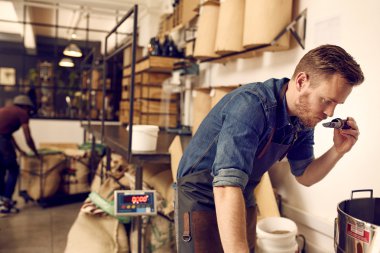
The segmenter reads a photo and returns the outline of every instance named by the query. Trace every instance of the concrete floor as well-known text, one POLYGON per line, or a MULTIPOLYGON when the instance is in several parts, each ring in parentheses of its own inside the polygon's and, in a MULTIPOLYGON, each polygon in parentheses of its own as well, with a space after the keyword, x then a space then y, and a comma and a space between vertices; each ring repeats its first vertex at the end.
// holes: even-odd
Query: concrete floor
POLYGON ((35 203, 30 202, 20 207, 21 211, 17 214, 11 214, 4 217, 0 217, 0 253, 63 253, 66 245, 67 236, 68 232, 77 216, 79 212, 82 202, 53 207, 43 208, 35 203))

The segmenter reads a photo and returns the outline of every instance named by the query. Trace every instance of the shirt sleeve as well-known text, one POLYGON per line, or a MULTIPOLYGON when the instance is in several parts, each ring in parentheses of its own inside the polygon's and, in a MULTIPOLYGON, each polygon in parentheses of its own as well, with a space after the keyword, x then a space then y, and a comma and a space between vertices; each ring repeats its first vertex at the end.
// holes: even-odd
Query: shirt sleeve
POLYGON ((300 133, 298 138, 294 144, 290 149, 287 155, 288 160, 290 165, 292 174, 296 176, 299 176, 303 174, 306 168, 314 159, 314 148, 313 150, 314 142, 314 129, 310 129, 300 133))
POLYGON ((248 181, 249 174, 251 174, 256 151, 259 144, 260 138, 264 130, 266 119, 262 105, 259 98, 255 95, 249 92, 245 92, 234 95, 222 110, 223 124, 219 134, 215 159, 212 168, 212 173, 214 177, 213 186, 238 186, 244 189, 248 181))
POLYGON ((29 116, 27 112, 23 110, 20 110, 19 114, 19 118, 20 124, 21 125, 29 123, 29 116))

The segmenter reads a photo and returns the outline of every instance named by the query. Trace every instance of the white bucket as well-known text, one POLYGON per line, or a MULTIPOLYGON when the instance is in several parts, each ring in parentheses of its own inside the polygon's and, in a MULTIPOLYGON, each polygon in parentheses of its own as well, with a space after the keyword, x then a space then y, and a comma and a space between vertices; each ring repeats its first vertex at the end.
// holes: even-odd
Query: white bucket
MULTIPOLYGON (((133 125, 132 132, 132 151, 155 151, 157 146, 157 141, 158 137, 159 127, 155 125, 133 125)), ((127 130, 128 132, 129 127, 128 125, 127 130)))
POLYGON ((297 228, 296 224, 291 220, 286 218, 280 217, 269 217, 258 221, 256 229, 257 235, 257 253, 298 253, 298 245, 296 240, 297 228))

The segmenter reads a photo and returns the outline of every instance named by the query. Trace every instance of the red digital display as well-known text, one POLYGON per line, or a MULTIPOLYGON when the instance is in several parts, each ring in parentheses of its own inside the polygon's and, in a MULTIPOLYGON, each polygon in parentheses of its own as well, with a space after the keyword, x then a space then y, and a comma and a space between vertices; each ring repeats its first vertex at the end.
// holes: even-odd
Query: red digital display
POLYGON ((125 203, 139 204, 140 203, 147 203, 148 201, 149 195, 127 195, 129 196, 124 196, 124 199, 123 199, 125 203))

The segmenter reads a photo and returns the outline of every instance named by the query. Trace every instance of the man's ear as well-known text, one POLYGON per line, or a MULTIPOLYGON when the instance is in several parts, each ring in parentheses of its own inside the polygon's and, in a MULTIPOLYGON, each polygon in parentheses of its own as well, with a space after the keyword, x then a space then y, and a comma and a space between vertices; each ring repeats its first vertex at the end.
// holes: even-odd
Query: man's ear
POLYGON ((301 91, 302 88, 305 87, 306 84, 308 80, 308 75, 304 72, 299 72, 296 76, 295 80, 296 86, 297 91, 301 91))

